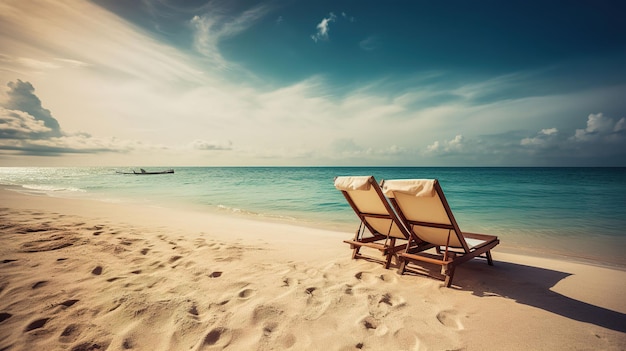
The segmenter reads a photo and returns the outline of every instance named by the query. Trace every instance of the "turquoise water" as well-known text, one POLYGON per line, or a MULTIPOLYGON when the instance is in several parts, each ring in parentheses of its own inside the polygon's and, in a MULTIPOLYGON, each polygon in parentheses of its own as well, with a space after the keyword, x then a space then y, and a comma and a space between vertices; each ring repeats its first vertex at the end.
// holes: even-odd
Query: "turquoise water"
POLYGON ((357 219, 340 192, 333 187, 333 177, 343 175, 374 175, 377 179, 438 178, 462 230, 495 234, 501 237, 501 250, 518 250, 531 254, 563 256, 626 267, 626 261, 622 252, 626 244, 626 168, 483 168, 335 167, 199 167, 175 168, 176 174, 139 176, 115 174, 116 171, 130 171, 123 168, 11 168, 0 168, 0 184, 15 186, 22 192, 43 193, 53 196, 87 198, 113 202, 133 202, 145 205, 187 207, 216 212, 289 222, 298 225, 313 226, 352 232, 357 228, 357 219))

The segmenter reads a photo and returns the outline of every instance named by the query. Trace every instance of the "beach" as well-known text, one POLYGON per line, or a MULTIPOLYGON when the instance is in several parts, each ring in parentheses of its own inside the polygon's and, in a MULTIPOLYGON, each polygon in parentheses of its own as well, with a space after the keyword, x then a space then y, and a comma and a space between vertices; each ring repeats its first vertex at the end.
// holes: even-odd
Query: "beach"
POLYGON ((546 257, 526 256, 493 250, 495 265, 489 267, 483 259, 473 260, 458 267, 452 288, 442 288, 442 282, 429 277, 397 274, 394 266, 386 270, 382 265, 363 260, 352 260, 349 246, 341 242, 352 237, 352 233, 184 209, 23 194, 3 188, 0 192, 0 350, 338 350, 626 350, 626 272, 615 268, 546 257))

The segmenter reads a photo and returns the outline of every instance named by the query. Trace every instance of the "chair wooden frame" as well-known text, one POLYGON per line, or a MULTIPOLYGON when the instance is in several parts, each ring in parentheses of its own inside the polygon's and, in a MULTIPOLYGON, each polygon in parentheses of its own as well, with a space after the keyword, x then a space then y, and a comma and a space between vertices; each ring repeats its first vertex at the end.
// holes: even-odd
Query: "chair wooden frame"
MULTIPOLYGON (((381 263, 388 269, 394 256, 398 262, 398 253, 402 251, 406 250, 408 239, 410 235, 393 209, 373 176, 367 176, 367 182, 369 185, 368 190, 345 190, 340 189, 346 200, 360 220, 360 224, 354 236, 353 240, 344 240, 344 242, 350 245, 353 250, 352 258, 357 259, 361 258, 381 263), (376 198, 381 202, 375 205, 378 211, 363 211, 360 207, 359 200, 357 195, 366 191, 373 192, 377 195, 370 194, 372 200, 376 198), (360 250, 364 247, 372 248, 380 251, 384 259, 361 253, 360 250)), ((342 177, 336 177, 335 181, 342 177)))
MULTIPOLYGON (((391 191, 386 191, 387 197, 401 220, 410 231, 410 236, 407 248, 399 257, 401 262, 398 271, 401 275, 406 271, 423 274, 418 268, 423 268, 416 263, 423 262, 441 266, 441 273, 444 277, 444 287, 450 287, 455 273, 455 267, 476 257, 484 257, 489 265, 493 265, 491 250, 500 243, 497 236, 482 234, 462 232, 450 208, 439 182, 435 179, 433 183, 433 190, 439 198, 445 212, 446 223, 415 220, 406 212, 408 207, 402 201, 411 201, 411 197, 404 196, 402 200, 398 200, 399 195, 391 191), (443 234, 447 229, 447 235, 438 242, 430 242, 419 232, 425 228, 440 229, 443 234), (432 248, 436 249, 434 254, 425 252, 432 248), (468 245, 468 239, 477 244, 473 245, 468 245)), ((437 276, 426 274, 433 277, 437 276)))

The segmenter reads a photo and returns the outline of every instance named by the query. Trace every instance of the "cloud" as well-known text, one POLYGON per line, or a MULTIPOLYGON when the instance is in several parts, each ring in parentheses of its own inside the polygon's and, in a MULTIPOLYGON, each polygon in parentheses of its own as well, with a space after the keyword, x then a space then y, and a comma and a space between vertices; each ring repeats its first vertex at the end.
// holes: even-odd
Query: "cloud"
MULTIPOLYGON (((34 93, 34 87, 28 82, 24 82, 18 79, 16 82, 10 82, 6 85, 10 88, 7 93, 7 99, 4 105, 6 109, 25 113, 35 121, 32 121, 27 118, 22 118, 21 126, 34 126, 32 122, 41 122, 48 130, 44 130, 40 128, 32 129, 30 134, 35 134, 39 135, 46 134, 46 136, 55 137, 61 136, 61 131, 58 121, 52 115, 50 111, 42 107, 41 101, 34 93)), ((25 115, 17 114, 23 117, 25 115)))
MULTIPOLYGON (((27 75, 35 71, 43 72, 58 71, 63 67, 89 68, 89 72, 83 72, 83 78, 96 73, 106 74, 110 79, 114 78, 134 79, 138 78, 156 85, 168 84, 179 81, 198 82, 201 72, 197 69, 191 67, 191 60, 182 57, 181 53, 154 39, 138 28, 92 2, 71 0, 37 2, 21 1, 0 4, 0 32, 8 34, 0 36, 0 45, 3 49, 4 57, 0 58, 0 71, 16 73, 11 79, 27 77, 32 80, 32 75, 27 75)), ((68 72, 58 72, 62 75, 68 72)))
POLYGON ((83 153, 118 152, 126 152, 135 148, 139 144, 131 142, 123 141, 114 138, 95 138, 86 133, 76 133, 72 134, 63 132, 58 121, 54 118, 49 110, 44 108, 31 83, 19 80, 8 83, 7 99, 0 108, 0 150, 12 151, 25 155, 51 155, 83 153))
POLYGON ((583 129, 577 129, 571 133, 556 132, 555 128, 542 130, 535 136, 531 138, 523 138, 520 143, 521 149, 529 155, 543 162, 549 162, 553 165, 566 164, 564 165, 624 166, 626 158, 626 132, 623 127, 626 122, 623 118, 616 122, 612 119, 605 116, 601 113, 589 115, 587 119, 587 127, 583 129))
MULTIPOLYGON (((223 58, 218 47, 219 43, 225 39, 231 38, 253 26, 257 21, 266 15, 270 11, 267 6, 260 5, 245 11, 237 17, 223 16, 217 11, 212 11, 200 16, 196 15, 189 22, 194 32, 193 37, 195 49, 212 63, 223 69, 226 68, 231 68, 231 64, 223 58)), ((282 17, 279 17, 278 23, 282 22, 282 17)))
POLYGON ((355 22, 355 18, 352 16, 347 15, 345 12, 342 12, 341 14, 343 18, 344 18, 350 22, 355 22))
POLYGON ((0 107, 0 139, 26 139, 40 135, 49 133, 51 129, 45 126, 44 122, 36 119, 31 115, 22 111, 10 110, 0 107))
POLYGON ((622 141, 624 137, 624 130, 625 118, 621 118, 616 124, 613 119, 605 117, 601 112, 597 114, 589 114, 587 122, 587 128, 583 129, 577 129, 572 139, 577 142, 590 142, 594 141, 596 142, 600 141, 605 142, 615 142, 622 141))
POLYGON ((367 38, 361 41, 360 40, 359 46, 362 50, 367 51, 372 51, 376 49, 379 45, 379 39, 375 36, 371 36, 367 38))
POLYGON ((335 14, 331 12, 328 16, 323 18, 320 23, 316 25, 317 30, 315 34, 311 35, 311 39, 316 43, 321 40, 325 41, 329 39, 329 26, 331 22, 335 22, 337 18, 335 14))
POLYGON ((558 134, 558 129, 554 128, 550 128, 548 129, 543 129, 539 132, 538 132, 537 136, 530 138, 524 138, 520 141, 520 145, 525 146, 544 146, 549 144, 553 142, 557 138, 558 134))
POLYGON ((15 139, 0 139, 0 150, 6 150, 15 151, 22 155, 37 156, 52 156, 66 154, 94 154, 106 152, 127 152, 136 148, 130 143, 121 141, 114 138, 103 139, 101 138, 94 138, 86 134, 78 134, 59 137, 55 137, 44 139, 19 140, 15 139))
POLYGON ((589 115, 587 121, 587 128, 572 130, 566 132, 553 127, 541 129, 533 137, 520 137, 521 131, 512 131, 496 135, 485 135, 478 137, 466 137, 460 134, 449 140, 435 141, 430 144, 422 151, 422 155, 429 157, 442 157, 453 158, 461 164, 480 160, 481 164, 544 165, 548 166, 579 165, 597 165, 612 166, 623 165, 626 154, 626 119, 622 118, 617 122, 598 113, 589 115))
POLYGON ((361 159, 361 163, 372 158, 392 158, 408 154, 408 150, 404 147, 396 145, 385 146, 376 148, 372 147, 364 147, 356 143, 353 139, 347 138, 339 138, 330 143, 331 158, 340 159, 344 158, 361 159))
POLYGON ((459 153, 463 152, 465 148, 464 141, 465 141, 463 135, 458 134, 452 139, 448 141, 444 141, 442 142, 436 141, 430 145, 426 146, 426 152, 433 154, 440 154, 459 153))
POLYGON ((232 150, 232 143, 231 141, 225 142, 207 141, 203 140, 196 140, 191 143, 191 147, 194 149, 199 150, 232 150))

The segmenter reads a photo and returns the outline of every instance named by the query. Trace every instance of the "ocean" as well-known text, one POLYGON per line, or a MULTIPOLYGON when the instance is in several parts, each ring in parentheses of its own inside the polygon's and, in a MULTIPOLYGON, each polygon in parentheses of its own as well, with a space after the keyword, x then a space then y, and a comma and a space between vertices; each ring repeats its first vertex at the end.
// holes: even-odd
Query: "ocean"
MULTIPOLYGON (((125 202, 151 206, 186 208, 322 228, 346 232, 338 241, 351 236, 358 226, 358 219, 341 194, 333 185, 334 177, 349 175, 374 175, 378 181, 385 179, 434 178, 439 180, 459 225, 463 231, 493 234, 500 237, 501 243, 496 250, 556 258, 565 258, 626 269, 626 259, 623 251, 626 247, 626 168, 467 168, 445 167, 177 167, 174 174, 156 175, 126 175, 115 173, 132 169, 119 167, 59 168, 41 167, 0 167, 0 185, 22 192, 60 197, 84 198, 110 202, 125 202)), ((169 168, 145 168, 149 171, 169 168)))

